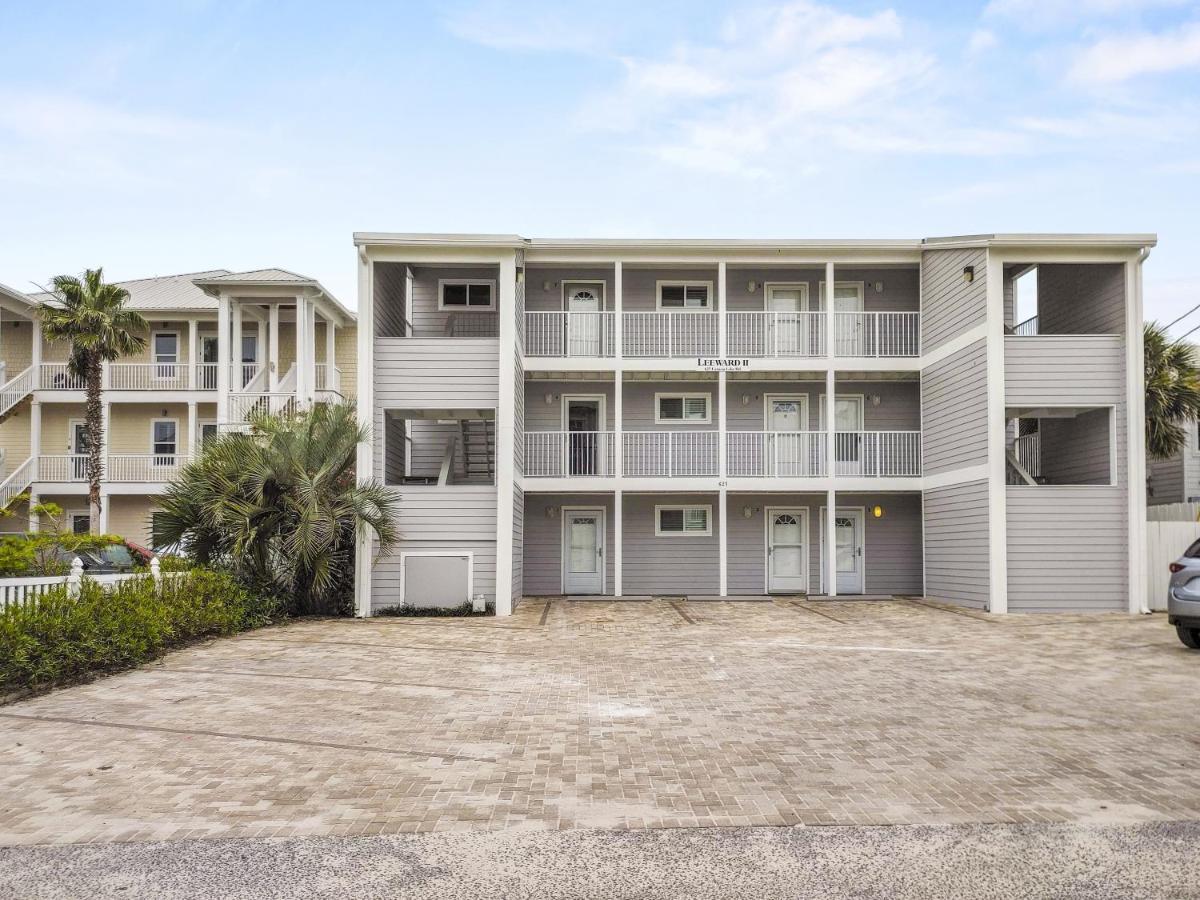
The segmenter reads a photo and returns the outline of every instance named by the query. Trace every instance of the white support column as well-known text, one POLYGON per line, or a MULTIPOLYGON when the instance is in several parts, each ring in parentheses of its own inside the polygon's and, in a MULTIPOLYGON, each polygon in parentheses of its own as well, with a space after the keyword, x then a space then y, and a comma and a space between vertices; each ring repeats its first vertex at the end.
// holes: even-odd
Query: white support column
POLYGON ((718 321, 718 355, 723 356, 727 354, 727 283, 727 263, 723 260, 718 263, 717 303, 718 321))
MULTIPOLYGON (((825 593, 830 596, 837 596, 836 573, 836 491, 831 487, 827 492, 824 542, 825 552, 823 556, 825 593)), ((826 431, 826 474, 832 484, 836 476, 836 373, 831 365, 826 374, 825 415, 824 427, 826 431)), ((827 294, 833 293, 827 289, 827 294)))
POLYGON ((229 398, 231 378, 230 330, 231 322, 231 304, 228 296, 222 293, 218 296, 217 359, 217 423, 223 425, 229 423, 229 398))
POLYGON ((278 303, 270 303, 268 313, 269 317, 268 332, 268 379, 269 391, 273 392, 277 391, 281 375, 279 368, 279 339, 280 307, 278 303))
POLYGON ((187 450, 188 456, 194 459, 199 453, 200 443, 198 431, 198 405, 196 401, 189 401, 188 406, 188 437, 187 450))
POLYGON ((614 530, 614 545, 611 551, 613 558, 614 574, 613 595, 617 597, 623 596, 623 492, 619 489, 614 492, 613 516, 614 530))
POLYGON ((1150 612, 1146 594, 1147 577, 1146 494, 1146 460, 1144 434, 1145 396, 1143 381, 1143 301, 1142 286, 1143 264, 1149 253, 1148 249, 1126 264, 1126 361, 1125 366, 1127 431, 1129 526, 1129 612, 1133 614, 1150 612))
POLYGON ((31 491, 29 496, 28 507, 29 512, 28 517, 28 530, 36 534, 40 529, 40 516, 34 511, 34 507, 40 504, 40 496, 36 493, 31 491))
POLYGON ((306 342, 305 347, 304 364, 307 370, 307 386, 306 403, 311 406, 315 395, 316 361, 316 337, 315 333, 316 301, 312 298, 306 298, 305 307, 306 320, 305 327, 306 342))
MULTIPOLYGON (((357 444, 356 477, 360 485, 370 482, 374 473, 373 440, 375 421, 373 386, 374 371, 373 358, 374 311, 373 304, 372 265, 365 252, 359 249, 358 261, 357 395, 357 422, 367 430, 367 439, 357 444)), ((373 551, 374 540, 369 530, 360 529, 356 538, 355 579, 355 612, 358 617, 369 617, 371 613, 373 551)))
POLYGON ((718 415, 718 477, 723 481, 728 477, 727 464, 727 396, 728 392, 727 373, 723 370, 718 373, 718 389, 717 393, 718 415))
POLYGON ((728 551, 727 531, 728 513, 727 490, 723 485, 719 491, 718 518, 719 550, 719 595, 723 597, 728 595, 728 567, 727 563, 728 551))
POLYGON ((496 459, 495 464, 497 499, 496 533, 496 616, 507 616, 512 614, 513 559, 514 449, 516 321, 516 258, 514 252, 509 252, 500 259, 498 293, 499 327, 499 378, 496 417, 496 459))
POLYGON ((623 372, 618 368, 614 373, 613 437, 614 445, 613 453, 614 461, 614 474, 619 480, 623 475, 623 372))
POLYGON ((39 480, 38 462, 41 452, 42 420, 42 402, 34 398, 31 402, 30 415, 30 456, 34 461, 33 480, 39 480))
POLYGON ((332 391, 336 390, 340 392, 340 384, 335 383, 336 326, 332 319, 325 319, 325 391, 332 391))
POLYGON ((987 356, 987 443, 989 510, 988 520, 989 540, 989 613, 1004 614, 1008 612, 1007 578, 1007 507, 1005 385, 1005 342, 1003 296, 1003 261, 989 249, 987 256, 985 288, 987 308, 986 352, 987 356))
POLYGON ((835 266, 833 262, 827 262, 825 268, 825 295, 824 300, 825 308, 826 340, 826 355, 832 358, 835 354, 835 329, 836 321, 834 313, 835 277, 835 266))
POLYGON ((298 296, 296 300, 296 334, 295 343, 296 365, 296 396, 298 405, 307 406, 311 395, 310 366, 311 342, 309 332, 311 322, 308 297, 298 296))
POLYGON ((232 326, 231 349, 232 366, 231 371, 231 384, 233 392, 242 392, 245 387, 242 347, 243 327, 243 313, 241 303, 235 300, 231 305, 232 326))
POLYGON ((188 388, 194 391, 200 387, 200 379, 198 365, 199 361, 198 321, 191 317, 188 321, 188 388))
POLYGON ((32 321, 32 334, 31 363, 34 368, 34 386, 35 390, 41 387, 42 341, 41 321, 35 317, 32 321))
POLYGON ((620 359, 623 355, 623 265, 621 261, 615 261, 614 266, 613 299, 614 317, 613 337, 615 358, 620 359))

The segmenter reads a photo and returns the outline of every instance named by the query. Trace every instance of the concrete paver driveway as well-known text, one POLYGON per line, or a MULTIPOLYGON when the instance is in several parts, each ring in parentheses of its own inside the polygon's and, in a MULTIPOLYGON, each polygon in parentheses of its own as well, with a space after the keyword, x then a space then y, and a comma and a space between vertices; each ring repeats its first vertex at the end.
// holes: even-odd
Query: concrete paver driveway
POLYGON ((1200 657, 1179 645, 1162 617, 988 617, 915 601, 575 602, 530 600, 510 619, 313 621, 187 648, 143 669, 0 708, 0 844, 233 837, 372 834, 457 829, 791 825, 797 824, 1120 823, 1200 819, 1199 734, 1193 712, 1200 657))

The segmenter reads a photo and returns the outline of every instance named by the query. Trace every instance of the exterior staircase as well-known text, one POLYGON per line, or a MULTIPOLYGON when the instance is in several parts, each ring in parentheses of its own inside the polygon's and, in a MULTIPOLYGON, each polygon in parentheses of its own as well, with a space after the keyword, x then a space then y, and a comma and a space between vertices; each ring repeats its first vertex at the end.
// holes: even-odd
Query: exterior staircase
POLYGON ((0 483, 0 509, 5 509, 19 496, 30 488, 34 480, 36 472, 36 460, 30 456, 0 483))
POLYGON ((23 400, 30 396, 34 390, 36 378, 35 367, 31 365, 9 381, 0 386, 0 424, 8 418, 23 400))
POLYGON ((459 435, 462 451, 463 477, 466 482, 477 482, 490 483, 494 480, 495 468, 495 423, 490 420, 478 419, 474 420, 459 420, 459 435))

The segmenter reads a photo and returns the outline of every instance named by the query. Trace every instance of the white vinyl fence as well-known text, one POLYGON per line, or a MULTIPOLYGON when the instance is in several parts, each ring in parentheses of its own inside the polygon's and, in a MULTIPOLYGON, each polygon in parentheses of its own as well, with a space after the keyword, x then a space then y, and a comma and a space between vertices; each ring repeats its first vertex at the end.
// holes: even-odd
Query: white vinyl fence
POLYGON ((1167 592, 1170 578, 1169 565, 1183 554, 1187 547, 1200 537, 1200 521, 1152 521, 1147 522, 1147 543, 1148 605, 1151 610, 1165 610, 1167 606, 1167 592))
POLYGON ((180 572, 162 573, 158 559, 151 559, 150 572, 85 575, 81 560, 76 556, 69 574, 60 576, 46 576, 11 578, 0 578, 0 610, 10 605, 26 605, 36 602, 37 598, 57 588, 67 586, 70 596, 77 596, 85 577, 111 590, 112 586, 124 581, 152 578, 157 585, 185 574, 180 572))

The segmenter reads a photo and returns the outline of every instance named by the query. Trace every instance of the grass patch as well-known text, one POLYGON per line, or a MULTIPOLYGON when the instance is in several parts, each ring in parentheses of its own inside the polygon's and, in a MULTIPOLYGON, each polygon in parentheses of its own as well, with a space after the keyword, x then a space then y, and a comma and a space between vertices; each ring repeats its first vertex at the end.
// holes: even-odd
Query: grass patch
POLYGON ((11 604, 0 610, 0 694, 78 682, 99 674, 131 668, 158 657, 174 647, 208 637, 231 634, 268 624, 276 616, 276 606, 248 592, 227 574, 195 569, 156 586, 150 577, 122 581, 108 590, 85 578, 77 597, 70 597, 66 587, 57 588, 26 604, 11 604))
POLYGON ((405 617, 482 617, 495 615, 495 603, 487 603, 483 612, 474 611, 471 602, 465 602, 457 607, 415 607, 407 604, 387 607, 375 611, 374 616, 405 617))

